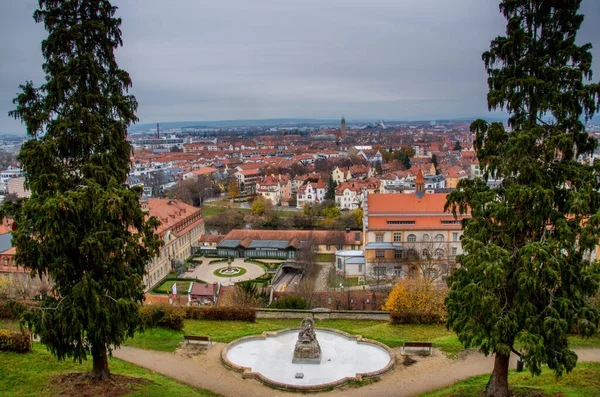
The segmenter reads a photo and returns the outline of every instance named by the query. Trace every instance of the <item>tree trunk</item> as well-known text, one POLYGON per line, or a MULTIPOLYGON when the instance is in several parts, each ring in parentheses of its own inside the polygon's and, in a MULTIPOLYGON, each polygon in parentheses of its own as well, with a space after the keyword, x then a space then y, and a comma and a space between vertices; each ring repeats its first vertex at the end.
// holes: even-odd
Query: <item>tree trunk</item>
POLYGON ((491 376, 486 388, 486 397, 509 397, 508 380, 508 368, 510 356, 498 353, 496 353, 495 358, 494 368, 491 376))
POLYGON ((110 372, 108 366, 108 361, 107 352, 105 348, 100 348, 92 347, 93 368, 92 373, 92 377, 97 380, 105 380, 110 379, 110 372))

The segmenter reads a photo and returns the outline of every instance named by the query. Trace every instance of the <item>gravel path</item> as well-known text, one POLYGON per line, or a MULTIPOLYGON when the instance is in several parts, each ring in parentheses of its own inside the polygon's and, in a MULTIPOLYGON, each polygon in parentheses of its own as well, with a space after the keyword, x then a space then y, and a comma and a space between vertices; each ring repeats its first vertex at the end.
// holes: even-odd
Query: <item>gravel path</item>
MULTIPOLYGON (((215 343, 206 353, 193 358, 188 358, 172 353, 158 352, 127 347, 122 347, 112 353, 114 357, 127 361, 193 386, 208 389, 227 397, 233 396, 256 397, 279 396, 298 396, 298 393, 290 393, 269 388, 256 380, 242 379, 241 374, 227 369, 221 364, 220 353, 225 344, 215 343)), ((344 397, 385 397, 389 396, 406 397, 417 395, 444 387, 469 377, 491 373, 493 366, 493 356, 487 357, 479 353, 471 351, 463 353, 461 358, 454 360, 447 359, 442 353, 436 350, 430 358, 413 357, 420 361, 409 367, 404 367, 401 363, 402 357, 396 348, 398 362, 394 370, 382 376, 380 381, 360 388, 341 388, 330 392, 310 394, 315 396, 344 397)), ((600 349, 576 350, 580 362, 591 361, 600 361, 600 349)), ((516 368, 516 359, 513 355, 511 359, 511 368, 516 368)))
POLYGON ((320 263, 315 265, 318 267, 318 271, 315 277, 315 283, 314 292, 323 292, 328 291, 329 287, 328 286, 329 276, 333 269, 333 263, 320 263))

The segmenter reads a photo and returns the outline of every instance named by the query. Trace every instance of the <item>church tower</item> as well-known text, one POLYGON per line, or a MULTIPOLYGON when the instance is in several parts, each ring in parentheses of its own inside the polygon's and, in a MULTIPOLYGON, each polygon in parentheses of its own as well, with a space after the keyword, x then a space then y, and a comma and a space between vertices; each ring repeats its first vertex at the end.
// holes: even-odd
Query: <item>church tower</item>
POLYGON ((423 191, 424 189, 424 177, 422 172, 420 168, 419 169, 416 178, 416 191, 423 191))
POLYGON ((346 125, 345 118, 346 117, 342 116, 341 123, 340 134, 342 139, 345 138, 346 130, 346 125))

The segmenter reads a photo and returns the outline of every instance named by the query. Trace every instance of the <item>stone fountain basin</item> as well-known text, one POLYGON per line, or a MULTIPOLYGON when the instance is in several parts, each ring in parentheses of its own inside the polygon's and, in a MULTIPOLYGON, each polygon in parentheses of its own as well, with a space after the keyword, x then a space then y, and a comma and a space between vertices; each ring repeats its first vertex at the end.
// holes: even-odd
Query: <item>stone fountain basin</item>
POLYGON ((294 348, 300 328, 296 328, 241 338, 232 342, 223 349, 221 356, 223 363, 230 368, 243 372, 244 377, 258 379, 272 387, 288 390, 317 391, 340 386, 350 381, 356 381, 380 375, 392 369, 395 363, 395 354, 386 346, 378 342, 364 339, 360 336, 355 336, 331 329, 316 328, 317 339, 321 347, 321 364, 292 364, 294 348), (295 377, 299 373, 303 374, 302 378, 295 377))

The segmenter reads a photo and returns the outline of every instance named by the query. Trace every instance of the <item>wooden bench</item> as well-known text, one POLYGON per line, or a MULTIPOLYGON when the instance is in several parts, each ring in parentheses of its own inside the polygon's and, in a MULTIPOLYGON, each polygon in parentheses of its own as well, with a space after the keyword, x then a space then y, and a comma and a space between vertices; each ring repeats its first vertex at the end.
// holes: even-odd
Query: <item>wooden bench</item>
POLYGON ((408 348, 414 348, 423 350, 424 349, 428 349, 429 355, 433 354, 432 353, 432 343, 430 342, 404 342, 402 349, 402 354, 405 354, 405 349, 408 348))
POLYGON ((184 345, 186 345, 192 341, 197 342, 206 342, 206 344, 208 344, 212 345, 212 342, 209 336, 198 336, 188 335, 184 335, 184 345))

